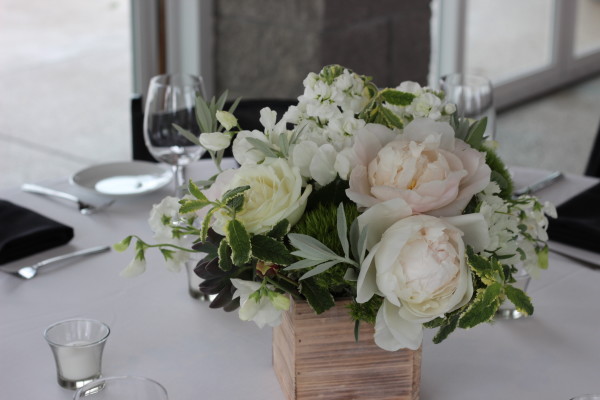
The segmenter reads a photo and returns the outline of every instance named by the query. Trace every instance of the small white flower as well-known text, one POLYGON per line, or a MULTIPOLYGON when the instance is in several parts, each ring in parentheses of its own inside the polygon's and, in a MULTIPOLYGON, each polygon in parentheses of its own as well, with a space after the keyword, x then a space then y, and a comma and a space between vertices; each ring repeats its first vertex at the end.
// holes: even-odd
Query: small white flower
POLYGON ((146 263, 145 259, 140 259, 136 256, 129 264, 127 267, 120 272, 120 276, 127 278, 135 277, 145 272, 146 268, 146 263))
POLYGON ((216 117, 220 124, 228 131, 230 130, 238 124, 237 118, 232 114, 226 111, 222 111, 218 110, 220 111, 216 111, 216 117))
POLYGON ((265 159, 265 155, 261 151, 256 149, 246 138, 252 138, 260 140, 268 144, 268 138, 261 132, 257 130, 252 131, 242 131, 237 134, 232 147, 233 154, 235 159, 240 165, 251 164, 257 164, 265 159))
POLYGON ((153 205, 148 221, 150 227, 154 234, 155 241, 168 242, 172 239, 172 229, 170 225, 171 222, 179 219, 179 210, 180 206, 178 197, 166 196, 160 203, 153 205))
POLYGON ((412 81, 403 81, 396 89, 400 91, 413 94, 418 96, 422 94, 423 93, 423 89, 419 83, 412 81))
POLYGON ((236 290, 232 298, 240 297, 240 308, 238 312, 239 318, 244 321, 254 321, 262 329, 265 325, 276 326, 281 323, 281 319, 285 304, 278 299, 273 304, 267 296, 261 296, 259 301, 250 296, 261 288, 261 284, 257 282, 243 280, 233 278, 231 281, 236 290))
POLYGON ((199 138, 200 142, 202 146, 209 150, 216 151, 223 150, 228 147, 231 141, 231 136, 227 134, 220 132, 207 132, 201 134, 199 138))

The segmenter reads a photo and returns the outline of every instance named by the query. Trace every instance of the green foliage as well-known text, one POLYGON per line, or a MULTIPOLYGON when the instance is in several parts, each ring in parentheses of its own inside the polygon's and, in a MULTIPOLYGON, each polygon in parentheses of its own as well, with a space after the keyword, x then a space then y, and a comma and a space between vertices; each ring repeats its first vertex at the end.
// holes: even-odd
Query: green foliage
POLYGON ((500 197, 506 200, 511 199, 514 189, 513 182, 509 172, 504 163, 496 153, 494 150, 488 147, 483 147, 481 150, 486 153, 486 162, 492 171, 491 179, 498 184, 501 190, 500 197))
POLYGON ((375 324, 376 317, 377 313, 383 302, 383 297, 375 295, 376 296, 372 296, 370 300, 364 303, 360 303, 354 302, 350 303, 348 307, 352 320, 357 321, 362 321, 366 322, 370 324, 375 324))
POLYGON ((387 88, 381 91, 380 95, 384 101, 390 104, 398 106, 406 106, 410 105, 416 96, 414 94, 400 91, 395 89, 387 88))
POLYGON ((251 242, 249 233, 246 230, 242 223, 235 219, 229 221, 225 227, 225 236, 231 248, 232 252, 231 258, 233 263, 237 266, 242 266, 250 261, 251 253, 251 242))
POLYGON ((258 259, 280 265, 289 265, 294 261, 294 257, 290 253, 286 246, 282 242, 270 237, 262 235, 256 235, 251 238, 252 256, 258 259))
POLYGON ((301 281, 299 288, 300 292, 306 299, 311 308, 315 311, 316 314, 320 314, 334 306, 335 304, 334 298, 330 292, 329 288, 312 277, 301 281))
POLYGON ((505 292, 506 296, 515 306, 518 311, 526 315, 530 315, 533 314, 534 310, 530 297, 522 290, 511 286, 505 286, 505 292))
POLYGON ((504 286, 501 283, 495 282, 485 288, 478 290, 474 299, 460 317, 458 327, 465 329, 471 328, 481 323, 486 322, 492 319, 499 307, 501 303, 500 295, 504 286))

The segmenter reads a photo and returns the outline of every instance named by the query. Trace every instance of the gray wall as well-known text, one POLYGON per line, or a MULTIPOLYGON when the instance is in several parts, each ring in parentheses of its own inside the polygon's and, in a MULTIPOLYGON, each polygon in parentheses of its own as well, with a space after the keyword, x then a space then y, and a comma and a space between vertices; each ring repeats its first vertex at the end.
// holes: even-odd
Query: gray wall
POLYGON ((374 82, 379 86, 395 86, 404 80, 413 80, 426 85, 430 55, 430 6, 428 1, 390 0, 215 0, 215 69, 217 94, 228 88, 231 96, 242 96, 246 98, 295 98, 302 93, 302 81, 308 72, 317 72, 325 65, 337 63, 352 69, 357 73, 374 77, 374 82))

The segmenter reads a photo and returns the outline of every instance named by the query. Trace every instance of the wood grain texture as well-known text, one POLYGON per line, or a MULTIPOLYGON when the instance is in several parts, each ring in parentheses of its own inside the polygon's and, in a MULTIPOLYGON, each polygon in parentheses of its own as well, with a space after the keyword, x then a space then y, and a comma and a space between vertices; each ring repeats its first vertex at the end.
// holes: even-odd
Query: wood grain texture
POLYGON ((273 329, 273 366, 280 384, 288 400, 335 399, 419 400, 421 351, 403 350, 392 352, 385 351, 376 346, 373 340, 374 327, 365 323, 361 324, 359 342, 354 341, 354 324, 348 313, 347 306, 352 300, 338 301, 336 306, 320 315, 316 315, 306 302, 293 302, 289 311, 284 314, 282 325, 273 329))

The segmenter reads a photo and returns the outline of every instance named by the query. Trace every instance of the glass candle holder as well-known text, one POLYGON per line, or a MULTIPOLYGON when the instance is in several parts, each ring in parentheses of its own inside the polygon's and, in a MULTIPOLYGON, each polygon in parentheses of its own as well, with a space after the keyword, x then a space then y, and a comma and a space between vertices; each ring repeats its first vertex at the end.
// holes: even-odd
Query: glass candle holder
POLYGON ((155 381, 147 378, 131 376, 121 376, 119 377, 107 377, 96 380, 80 388, 75 394, 73 400, 80 400, 85 399, 93 400, 168 400, 167 391, 162 385, 155 381))
MULTIPOLYGON (((496 315, 497 318, 508 319, 517 319, 528 316, 516 310, 514 304, 510 300, 506 299, 501 305, 496 315)), ((516 282, 511 285, 514 287, 520 289, 526 292, 530 282, 531 276, 523 269, 519 269, 519 271, 512 276, 515 278, 516 282)))
POLYGON ((111 329, 105 324, 99 321, 90 319, 72 319, 53 324, 45 330, 44 335, 53 353, 57 371, 57 379, 60 386, 69 389, 79 388, 101 376, 101 365, 103 349, 111 329))

